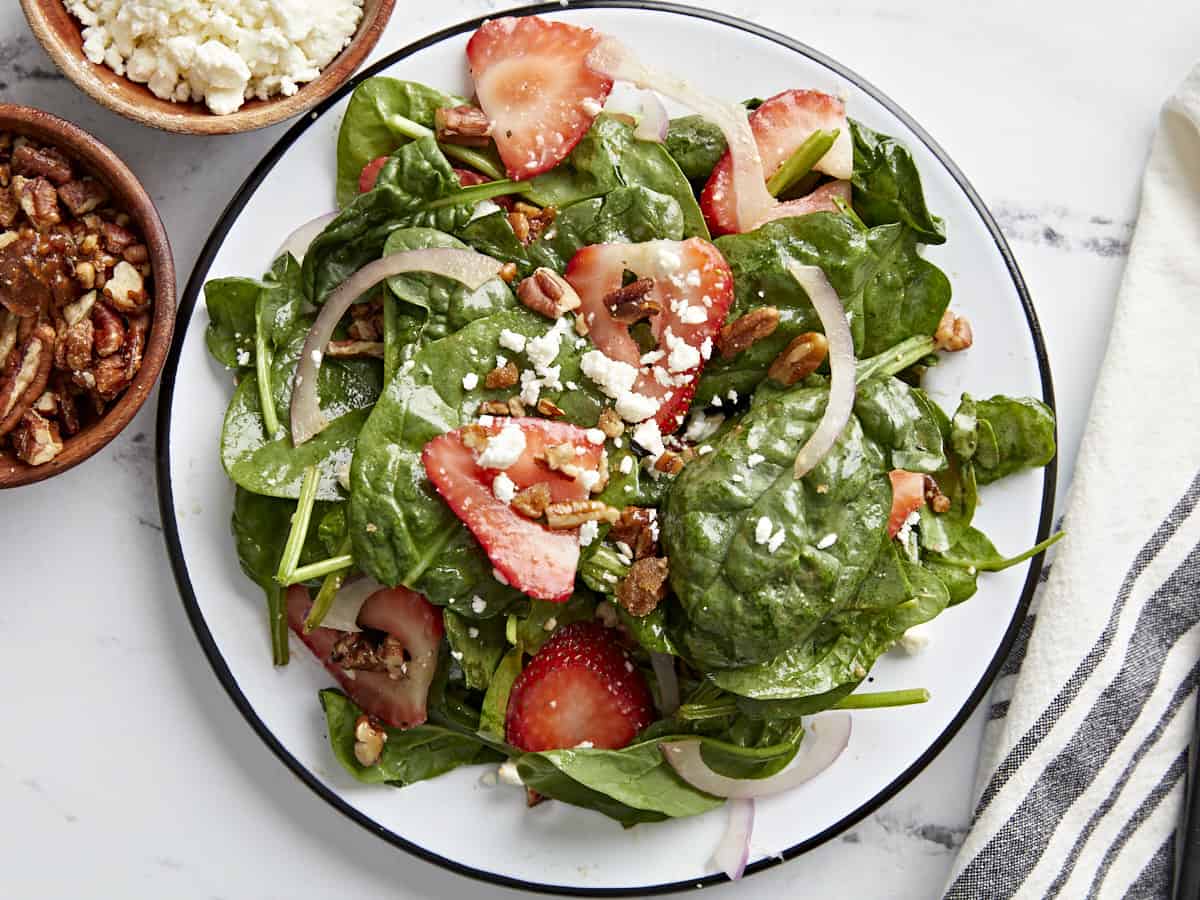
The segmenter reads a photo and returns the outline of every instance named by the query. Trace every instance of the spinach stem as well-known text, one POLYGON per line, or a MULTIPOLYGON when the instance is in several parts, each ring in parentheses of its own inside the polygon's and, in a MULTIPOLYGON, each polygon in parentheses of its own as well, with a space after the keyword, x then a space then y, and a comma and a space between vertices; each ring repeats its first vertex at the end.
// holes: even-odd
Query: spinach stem
POLYGON ((398 333, 399 329, 397 301, 390 290, 384 290, 383 295, 384 361, 384 386, 388 385, 399 370, 401 346, 398 333))
POLYGON ((319 481, 319 473, 316 466, 310 466, 305 469, 297 503, 297 508, 292 518, 292 523, 277 572, 276 579, 282 585, 295 584, 299 579, 294 578, 304 544, 306 540, 319 481))
POLYGON ((849 218, 863 231, 869 231, 868 227, 861 219, 850 204, 842 198, 834 196, 833 201, 840 211, 849 218))
POLYGON ((264 328, 263 317, 264 300, 268 291, 262 290, 256 302, 255 327, 255 363, 260 406, 268 441, 275 439, 279 432, 280 425, 273 397, 271 377, 272 356, 264 328))
MULTIPOLYGON (((487 156, 474 149, 457 145, 439 142, 438 146, 445 155, 464 163, 495 180, 503 179, 506 175, 487 156)), ((387 118, 389 125, 398 133, 414 140, 429 136, 435 136, 434 131, 419 123, 398 114, 392 113, 387 118)))
POLYGON ((268 619, 272 651, 272 661, 275 666, 283 666, 289 663, 288 630, 283 588, 277 585, 267 585, 264 589, 267 599, 268 619))
POLYGON ((1012 557, 999 559, 989 558, 964 558, 941 555, 937 557, 938 561, 955 567, 994 572, 1004 570, 1027 560, 1043 552, 1063 538, 1067 533, 1060 531, 1022 553, 1012 557))
POLYGON ((879 354, 859 361, 856 371, 856 381, 860 384, 878 377, 888 377, 896 374, 916 363, 935 350, 935 342, 931 336, 913 336, 879 354))
POLYGON ((833 709, 864 709, 893 707, 925 703, 930 699, 930 693, 926 688, 887 691, 855 694, 850 694, 834 705, 833 709))
MULTIPOLYGON (((319 627, 331 608, 337 593, 340 589, 349 571, 349 567, 345 567, 327 574, 304 623, 305 634, 311 632, 314 628, 319 627)), ((351 548, 351 538, 347 535, 340 544, 338 556, 344 556, 349 555, 351 548)))
POLYGON ((348 568, 354 564, 354 557, 349 554, 340 554, 315 563, 293 569, 287 579, 286 584, 295 584, 314 580, 348 568))
POLYGON ((830 131, 817 130, 806 139, 784 162, 767 182, 768 191, 773 197, 777 197, 810 171, 825 155, 833 145, 840 133, 840 129, 834 129, 830 131))
POLYGON ((436 199, 426 204, 425 209, 434 209, 446 207, 463 205, 510 194, 525 194, 529 189, 528 185, 502 179, 464 188, 448 196, 436 199))

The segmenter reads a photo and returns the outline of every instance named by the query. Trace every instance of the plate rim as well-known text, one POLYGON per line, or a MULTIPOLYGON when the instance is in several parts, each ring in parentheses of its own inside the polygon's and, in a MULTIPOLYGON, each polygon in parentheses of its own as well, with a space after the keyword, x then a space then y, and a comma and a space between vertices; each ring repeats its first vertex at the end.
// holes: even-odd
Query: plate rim
MULTIPOLYGON (((899 119, 924 144, 966 196, 994 241, 1016 290, 1034 346, 1044 402, 1057 413, 1051 371, 1044 336, 1024 278, 996 220, 970 182, 941 146, 898 104, 862 76, 818 50, 777 31, 725 13, 661 0, 571 0, 569 7, 559 2, 545 2, 497 11, 443 28, 404 46, 359 72, 295 123, 267 152, 235 192, 211 231, 195 263, 179 305, 176 332, 162 376, 157 410, 155 456, 157 491, 164 538, 173 574, 190 624, 220 684, 252 730, 301 782, 339 813, 390 844, 440 868, 486 883, 544 894, 580 897, 620 897, 656 895, 726 883, 728 878, 720 872, 682 881, 624 887, 587 887, 536 882, 484 870, 438 854, 391 831, 348 803, 291 753, 261 719, 240 688, 205 621, 192 586, 175 516, 169 445, 173 401, 179 364, 191 317, 213 261, 232 226, 266 176, 303 133, 362 82, 423 49, 476 28, 486 20, 511 15, 533 15, 575 9, 623 9, 651 11, 702 19, 765 39, 808 58, 855 85, 899 119)), ((1032 558, 1016 608, 998 648, 976 687, 940 734, 916 760, 869 799, 820 832, 774 855, 748 865, 746 876, 775 867, 829 841, 870 815, 904 788, 942 752, 991 689, 1025 619, 1043 568, 1044 552, 1032 558)), ((1058 453, 1044 469, 1037 542, 1047 539, 1053 519, 1058 453)))

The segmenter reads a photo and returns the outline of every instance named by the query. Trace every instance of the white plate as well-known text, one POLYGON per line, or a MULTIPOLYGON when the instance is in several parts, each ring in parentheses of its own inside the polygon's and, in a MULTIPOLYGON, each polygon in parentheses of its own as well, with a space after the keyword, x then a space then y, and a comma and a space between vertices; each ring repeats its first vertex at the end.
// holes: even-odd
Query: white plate
MULTIPOLYGON (((553 802, 528 811, 519 791, 480 786, 480 768, 468 768, 400 790, 360 786, 332 758, 316 693, 331 679, 298 643, 291 666, 272 668, 260 591, 239 572, 229 528, 233 492, 218 460, 217 443, 231 380, 206 354, 203 336, 207 315, 197 299, 208 278, 263 273, 277 245, 295 226, 333 208, 336 133, 351 85, 291 129, 240 190, 202 253, 181 306, 175 345, 164 376, 159 421, 159 490, 168 545, 186 608, 219 680, 256 732, 305 783, 344 814, 391 843, 457 871, 498 883, 568 893, 645 893, 718 882, 709 858, 725 826, 725 812, 624 830, 599 814, 553 802)), ((810 48, 753 25, 706 11, 639 3, 528 9, 614 34, 665 68, 684 74, 705 91, 732 99, 771 94, 788 87, 811 87, 842 95, 852 116, 907 143, 921 168, 930 207, 945 218, 950 240, 927 254, 951 276, 957 308, 969 314, 977 344, 933 371, 929 387, 943 406, 953 408, 961 391, 1039 396, 1053 403, 1049 369, 1035 316, 1016 265, 994 221, 965 179, 926 134, 876 88, 810 48)), ((920 707, 857 713, 850 750, 829 771, 797 791, 759 803, 749 872, 757 871, 826 841, 864 816, 902 787, 942 749, 987 690, 1014 636, 1041 567, 1039 561, 982 579, 978 595, 934 621, 930 648, 913 658, 887 654, 873 669, 871 689, 929 687, 933 699, 920 707)), ((1002 550, 1017 551, 1047 536, 1053 497, 1054 465, 1043 472, 1028 472, 985 490, 978 522, 1002 550)), ((478 22, 468 22, 400 50, 362 75, 386 73, 469 95, 463 47, 478 22)))

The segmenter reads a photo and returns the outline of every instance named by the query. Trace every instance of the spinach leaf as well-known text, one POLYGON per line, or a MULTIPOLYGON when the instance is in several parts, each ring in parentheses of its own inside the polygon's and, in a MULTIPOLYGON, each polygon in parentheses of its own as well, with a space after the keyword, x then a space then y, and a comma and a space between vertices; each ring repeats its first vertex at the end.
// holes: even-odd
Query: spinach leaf
POLYGON ((533 269, 530 265, 526 248, 516 236, 504 210, 498 210, 472 219, 454 233, 460 240, 479 252, 499 260, 516 263, 522 274, 527 274, 533 269))
POLYGON ((670 120, 665 146, 685 176, 693 180, 706 180, 728 148, 725 138, 719 127, 698 115, 691 115, 670 120))
POLYGON ((972 527, 967 529, 957 543, 945 553, 931 555, 930 560, 946 565, 964 569, 972 576, 979 571, 1001 571, 1021 563, 1042 552, 1066 535, 1062 532, 1058 532, 1042 542, 1015 556, 1005 558, 981 531, 972 527))
MULTIPOLYGON (((318 395, 321 407, 328 418, 334 419, 354 410, 373 406, 382 389, 382 364, 376 359, 338 359, 324 358, 318 374, 318 395)), ((272 358, 271 383, 275 404, 281 423, 286 427, 289 421, 292 392, 299 361, 307 335, 315 319, 314 315, 305 315, 298 318, 287 332, 279 336, 279 343, 272 358)))
POLYGON ((935 415, 930 408, 931 402, 923 392, 906 384, 897 377, 873 380, 858 387, 854 409, 866 435, 884 448, 890 469, 903 469, 916 472, 935 473, 948 465, 943 449, 942 433, 935 415))
POLYGON ((505 724, 508 701, 512 686, 522 670, 524 652, 519 648, 512 648, 506 653, 493 673, 489 682, 482 706, 479 727, 479 731, 496 735, 503 738, 505 734, 505 724))
POLYGON ((386 728, 387 737, 379 763, 369 767, 361 766, 354 753, 355 738, 354 733, 355 722, 363 711, 339 690, 328 689, 318 692, 325 715, 330 742, 334 755, 348 773, 361 782, 371 784, 385 783, 401 787, 441 775, 461 766, 489 760, 494 755, 476 739, 437 725, 425 724, 406 729, 386 728))
POLYGON ((467 689, 486 690, 497 666, 508 648, 503 619, 495 618, 482 620, 468 619, 448 609, 443 613, 446 637, 451 649, 451 656, 457 661, 463 672, 467 689))
POLYGON ((1032 398, 1016 398, 998 395, 986 400, 975 400, 965 393, 961 404, 953 419, 955 431, 955 446, 960 455, 973 461, 978 483, 984 485, 1024 469, 1044 466, 1052 459, 1056 451, 1054 414, 1045 404, 1032 398))
POLYGON ((366 164, 379 157, 389 155, 410 139, 409 130, 397 117, 401 117, 430 129, 435 127, 434 115, 438 108, 462 105, 467 101, 419 83, 377 76, 363 81, 353 92, 339 131, 337 150, 337 198, 339 206, 348 206, 358 194, 359 177, 366 164))
POLYGON ((853 205, 862 220, 869 226, 897 223, 908 225, 923 243, 940 244, 945 241, 944 221, 928 211, 918 169, 909 151, 893 138, 876 132, 852 118, 849 122, 854 146, 853 185, 853 205))
POLYGON ((558 603, 542 600, 531 599, 528 612, 514 619, 515 640, 518 648, 531 655, 536 654, 557 629, 575 622, 591 620, 595 615, 596 599, 585 591, 578 591, 566 603, 558 603))
POLYGON ((950 283, 942 271, 919 256, 914 233, 903 225, 885 225, 865 231, 844 214, 816 213, 770 223, 750 233, 724 236, 716 240, 734 275, 735 302, 730 314, 731 321, 767 303, 780 311, 780 323, 773 334, 731 359, 714 358, 706 368, 698 388, 697 403, 704 404, 731 391, 748 396, 764 380, 771 362, 797 334, 821 330, 820 320, 810 302, 787 268, 790 262, 821 267, 846 306, 859 356, 874 356, 915 335, 933 334, 951 297, 950 283))
POLYGON ((231 524, 239 563, 244 573, 263 590, 266 602, 274 665, 285 665, 288 661, 288 628, 284 603, 284 589, 274 580, 287 536, 295 504, 255 494, 238 487, 235 491, 234 506, 231 524))
POLYGON ((265 336, 270 347, 276 347, 302 310, 303 298, 299 277, 301 267, 290 254, 277 259, 263 281, 237 277, 210 280, 204 287, 206 305, 210 320, 205 335, 207 348, 217 361, 231 369, 253 368, 255 356, 255 336, 258 325, 256 311, 261 297, 263 301, 265 336))
POLYGON ((828 398, 828 387, 799 385, 749 410, 736 427, 709 442, 715 451, 692 461, 674 481, 661 516, 662 543, 671 562, 671 585, 679 601, 680 616, 672 623, 672 638, 701 669, 728 668, 766 662, 811 633, 824 618, 852 601, 880 549, 880 540, 892 501, 882 452, 852 416, 835 448, 803 480, 792 477, 795 452, 815 430, 828 398), (836 541, 822 550, 815 546, 832 533, 836 541))
POLYGON ((679 655, 679 650, 671 640, 668 629, 665 611, 661 606, 644 616, 636 617, 631 615, 618 605, 617 612, 621 625, 646 651, 663 653, 675 656, 679 655))

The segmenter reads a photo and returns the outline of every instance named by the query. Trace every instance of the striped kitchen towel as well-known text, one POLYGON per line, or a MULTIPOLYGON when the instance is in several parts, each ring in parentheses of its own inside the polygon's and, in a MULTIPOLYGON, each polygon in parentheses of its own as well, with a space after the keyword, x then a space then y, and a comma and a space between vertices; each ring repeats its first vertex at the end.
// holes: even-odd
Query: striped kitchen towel
POLYGON ((1110 340, 1076 467, 1064 524, 1068 534, 996 689, 980 767, 976 812, 944 896, 953 900, 1004 898, 1168 898, 1175 861, 1176 826, 1182 806, 1200 660, 1200 65, 1164 107, 1143 182, 1140 213, 1119 295, 1110 340))

